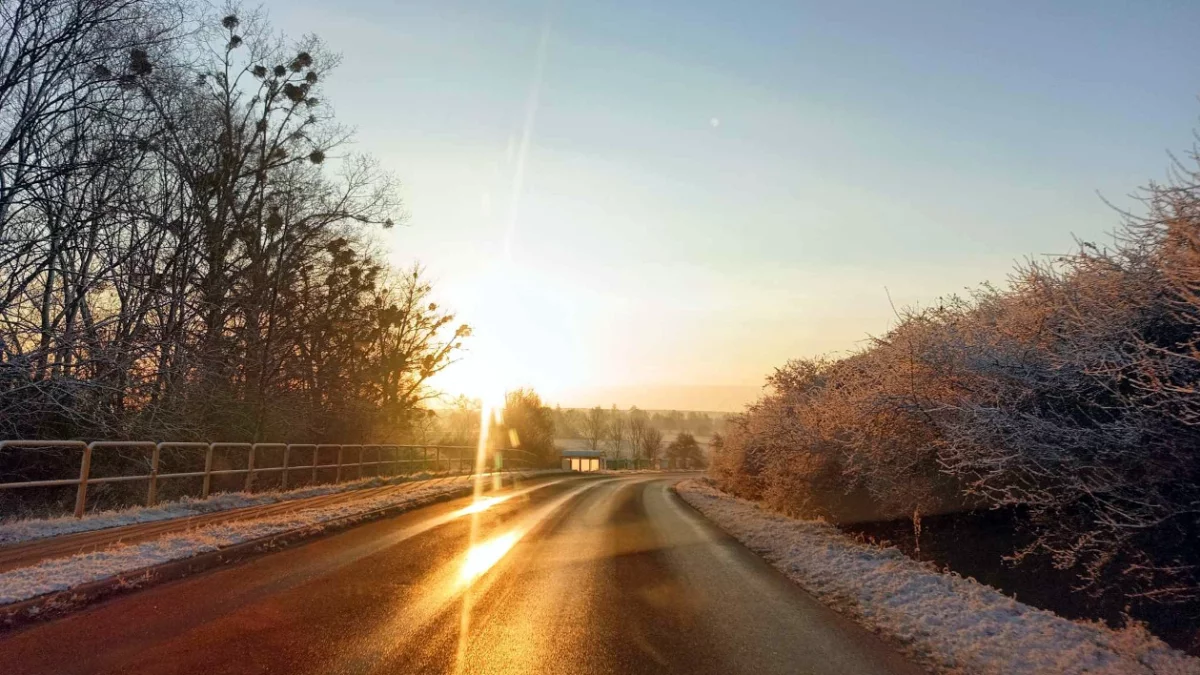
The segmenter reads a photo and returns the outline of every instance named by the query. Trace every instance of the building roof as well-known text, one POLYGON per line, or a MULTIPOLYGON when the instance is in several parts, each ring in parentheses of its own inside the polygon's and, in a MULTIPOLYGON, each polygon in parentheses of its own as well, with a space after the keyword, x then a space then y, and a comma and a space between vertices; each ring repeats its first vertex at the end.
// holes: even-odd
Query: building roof
POLYGON ((581 450, 567 449, 561 451, 561 457, 580 458, 600 458, 603 456, 603 452, 592 450, 581 450))

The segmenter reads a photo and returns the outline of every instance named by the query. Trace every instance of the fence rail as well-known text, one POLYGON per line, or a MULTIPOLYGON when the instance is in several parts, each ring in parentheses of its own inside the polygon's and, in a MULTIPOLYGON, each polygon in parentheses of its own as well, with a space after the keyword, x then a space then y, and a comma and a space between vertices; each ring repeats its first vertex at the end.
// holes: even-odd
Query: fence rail
MULTIPOLYGON (((2 440, 0 444, 0 452, 24 449, 79 449, 82 454, 77 478, 21 481, 0 483, 0 490, 39 487, 77 486, 74 513, 77 518, 85 515, 89 485, 147 480, 146 506, 157 504, 159 482, 166 479, 202 478, 201 499, 210 496, 213 476, 245 474, 244 491, 253 492, 256 475, 281 472, 280 487, 287 490, 290 476, 302 471, 309 471, 309 485, 318 484, 319 472, 333 470, 333 484, 341 483, 351 473, 356 480, 364 477, 364 468, 372 467, 375 476, 396 476, 422 470, 428 470, 470 474, 475 471, 477 447, 471 446, 376 444, 295 444, 271 443, 110 441, 44 440, 2 440), (146 450, 150 453, 149 474, 96 477, 91 475, 92 453, 109 449, 146 450), (159 473, 162 450, 204 451, 204 469, 199 471, 159 473), (246 451, 246 468, 214 469, 214 453, 220 451, 246 451), (281 466, 255 466, 256 454, 269 450, 282 450, 281 466), (290 464, 298 452, 311 452, 311 463, 302 465, 290 464), (335 451, 336 463, 319 463, 322 451, 335 451), (357 462, 345 462, 347 450, 356 451, 357 462), (367 461, 369 451, 373 453, 373 461, 367 461), (397 458, 402 452, 407 458, 397 458)), ((496 467, 528 468, 534 465, 534 455, 521 449, 494 449, 487 452, 493 456, 496 467)))

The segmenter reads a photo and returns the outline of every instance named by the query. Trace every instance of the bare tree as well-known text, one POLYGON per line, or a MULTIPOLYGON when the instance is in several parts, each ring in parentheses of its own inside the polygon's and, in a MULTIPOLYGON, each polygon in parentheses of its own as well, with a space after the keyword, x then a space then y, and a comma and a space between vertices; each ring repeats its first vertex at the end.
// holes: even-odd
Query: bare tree
POLYGON ((638 444, 638 448, 641 456, 651 463, 655 462, 659 457, 663 449, 663 442, 664 440, 662 432, 655 428, 649 427, 641 437, 638 444))
POLYGON ((395 274, 375 255, 371 232, 403 217, 392 180, 368 158, 344 154, 350 137, 318 95, 338 60, 312 36, 291 45, 272 31, 263 16, 229 7, 218 18, 197 18, 199 30, 179 31, 185 17, 160 0, 21 0, 0 4, 0 429, 5 435, 98 436, 162 435, 253 440, 267 438, 366 438, 399 433, 420 422, 429 378, 446 367, 470 330, 437 304, 418 268, 395 274))
POLYGON ((649 416, 643 411, 634 406, 628 412, 627 428, 631 452, 636 460, 645 458, 644 449, 646 435, 651 429, 649 416))
POLYGON ((605 433, 605 439, 614 459, 620 460, 625 446, 628 440, 628 434, 627 421, 624 414, 614 404, 609 413, 605 433))
POLYGON ((597 452, 600 448, 601 444, 607 436, 608 421, 606 412, 601 407, 597 406, 588 411, 582 420, 581 432, 590 449, 597 452))

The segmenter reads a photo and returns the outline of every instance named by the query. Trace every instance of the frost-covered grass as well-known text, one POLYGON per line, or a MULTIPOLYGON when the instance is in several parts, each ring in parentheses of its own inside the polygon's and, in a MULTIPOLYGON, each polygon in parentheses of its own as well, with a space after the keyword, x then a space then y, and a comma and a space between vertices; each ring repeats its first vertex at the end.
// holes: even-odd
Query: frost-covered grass
MULTIPOLYGON (((61 535, 192 516, 246 507, 263 505, 312 497, 435 478, 438 474, 423 472, 405 476, 368 478, 344 483, 312 486, 285 491, 219 493, 204 499, 188 497, 151 507, 137 507, 92 513, 80 519, 70 516, 14 520, 0 523, 0 546, 61 535)), ((467 476, 457 476, 462 481, 467 476)))
POLYGON ((860 543, 826 523, 793 519, 761 509, 754 503, 727 495, 700 478, 679 483, 677 493, 729 533, 819 599, 901 644, 915 657, 941 671, 1014 675, 1041 673, 1171 674, 1200 673, 1200 661, 1168 647, 1139 625, 1117 631, 1097 623, 1075 622, 1021 603, 971 579, 935 571, 895 550, 860 543))
POLYGON ((394 492, 257 519, 216 524, 167 535, 141 544, 119 545, 98 551, 44 561, 35 565, 0 573, 0 605, 22 601, 46 594, 66 590, 80 585, 242 543, 307 527, 318 526, 333 520, 362 515, 379 509, 421 502, 432 498, 456 493, 467 494, 473 488, 467 481, 457 481, 425 485, 403 492, 394 492))

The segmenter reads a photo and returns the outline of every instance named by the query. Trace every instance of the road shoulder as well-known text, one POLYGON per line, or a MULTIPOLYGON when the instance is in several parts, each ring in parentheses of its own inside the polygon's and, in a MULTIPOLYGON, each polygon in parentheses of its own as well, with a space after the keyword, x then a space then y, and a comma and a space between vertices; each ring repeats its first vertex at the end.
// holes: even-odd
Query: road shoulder
POLYGON ((53 558, 0 573, 0 629, 13 629, 31 622, 60 616, 115 594, 125 593, 238 561, 373 520, 391 516, 440 501, 469 495, 474 488, 472 481, 437 483, 384 493, 374 492, 359 499, 343 500, 336 503, 297 509, 260 518, 215 523, 133 544, 119 543, 100 550, 53 558))
POLYGON ((1141 629, 1115 630, 1092 623, 1075 622, 1018 602, 973 580, 934 571, 897 551, 860 543, 825 523, 797 520, 760 509, 756 504, 724 494, 702 478, 683 480, 674 488, 685 501, 822 602, 902 646, 905 652, 923 665, 942 672, 1009 673, 1200 673, 1200 661, 1173 650, 1141 629))

